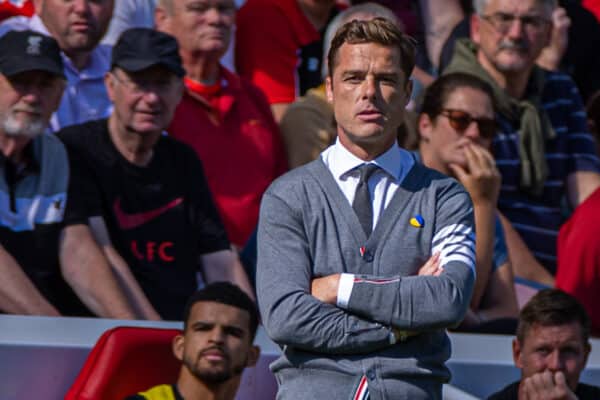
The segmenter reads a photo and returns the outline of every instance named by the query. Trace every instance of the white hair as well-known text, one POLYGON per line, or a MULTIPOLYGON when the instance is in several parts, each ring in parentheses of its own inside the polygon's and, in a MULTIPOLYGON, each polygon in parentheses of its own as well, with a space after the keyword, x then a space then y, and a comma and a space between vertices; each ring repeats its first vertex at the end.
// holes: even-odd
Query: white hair
MULTIPOLYGON (((475 11, 478 15, 483 15, 488 4, 490 0, 473 0, 473 7, 475 11)), ((537 0, 537 3, 547 8, 548 13, 551 13, 558 5, 557 0, 537 0)))

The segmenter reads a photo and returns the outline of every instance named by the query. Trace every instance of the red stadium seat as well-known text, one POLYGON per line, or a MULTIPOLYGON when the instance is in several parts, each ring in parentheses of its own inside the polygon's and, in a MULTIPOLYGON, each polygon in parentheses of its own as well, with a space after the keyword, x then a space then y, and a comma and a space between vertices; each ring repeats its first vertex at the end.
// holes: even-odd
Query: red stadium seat
POLYGON ((127 396, 147 389, 158 384, 176 382, 181 363, 173 356, 171 344, 172 340, 181 331, 173 329, 147 328, 141 327, 117 327, 107 331, 100 337, 90 353, 78 376, 66 395, 64 400, 121 400, 127 396))

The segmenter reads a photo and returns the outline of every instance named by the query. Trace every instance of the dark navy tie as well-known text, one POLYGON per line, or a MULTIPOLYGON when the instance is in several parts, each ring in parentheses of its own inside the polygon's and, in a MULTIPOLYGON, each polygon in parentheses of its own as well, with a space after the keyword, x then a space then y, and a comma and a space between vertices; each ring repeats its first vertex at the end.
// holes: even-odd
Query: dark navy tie
POLYGON ((374 172, 380 168, 374 164, 364 164, 357 168, 360 172, 360 176, 358 184, 356 188, 355 194, 352 206, 367 237, 369 237, 372 231, 373 217, 373 211, 372 202, 368 186, 368 181, 374 172))

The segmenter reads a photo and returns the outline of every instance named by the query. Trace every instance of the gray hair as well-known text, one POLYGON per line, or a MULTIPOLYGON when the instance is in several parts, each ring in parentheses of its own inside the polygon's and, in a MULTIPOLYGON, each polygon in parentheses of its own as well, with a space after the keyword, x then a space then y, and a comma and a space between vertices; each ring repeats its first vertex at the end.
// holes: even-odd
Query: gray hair
MULTIPOLYGON (((486 9, 489 2, 489 0, 473 0, 473 7, 475 11, 478 15, 484 15, 486 9)), ((558 6, 558 0, 537 0, 537 3, 545 7, 548 13, 551 14, 554 9, 558 6)))
POLYGON ((323 59, 321 71, 322 77, 324 80, 327 75, 328 71, 327 59, 333 37, 339 28, 346 23, 354 19, 363 20, 373 19, 378 17, 385 18, 391 21, 399 27, 403 31, 403 24, 391 10, 386 7, 376 3, 370 2, 366 2, 348 8, 336 16, 329 24, 324 35, 323 46, 323 59))

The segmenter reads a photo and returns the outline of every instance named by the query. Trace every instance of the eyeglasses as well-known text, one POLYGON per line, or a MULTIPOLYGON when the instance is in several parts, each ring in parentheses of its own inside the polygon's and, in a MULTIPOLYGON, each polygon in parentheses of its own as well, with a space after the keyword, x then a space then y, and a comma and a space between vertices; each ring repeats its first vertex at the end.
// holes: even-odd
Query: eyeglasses
POLYGON ((520 16, 499 12, 489 15, 483 15, 480 17, 490 23, 497 32, 504 34, 508 32, 516 20, 520 21, 521 24, 525 30, 531 33, 538 33, 547 25, 551 23, 551 21, 539 15, 526 15, 520 16))
POLYGON ((110 73, 119 83, 128 88, 132 95, 141 95, 150 92, 150 91, 162 94, 168 93, 175 90, 177 87, 173 78, 171 77, 167 77, 159 79, 127 79, 119 76, 114 72, 110 73))
POLYGON ((496 122, 494 119, 482 117, 483 118, 475 118, 465 111, 452 109, 443 109, 440 114, 448 118, 450 124, 454 129, 460 133, 465 132, 472 122, 476 122, 479 130, 480 137, 487 139, 491 139, 495 136, 497 128, 496 122))

